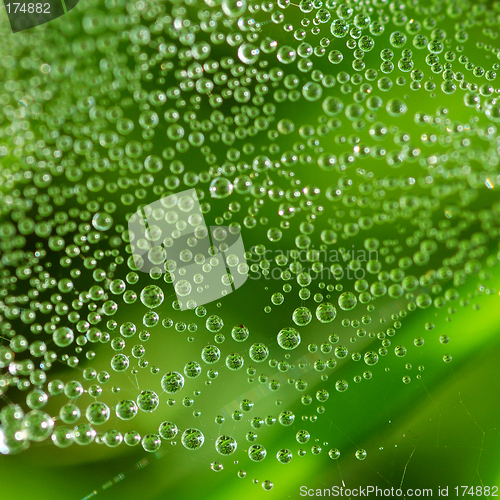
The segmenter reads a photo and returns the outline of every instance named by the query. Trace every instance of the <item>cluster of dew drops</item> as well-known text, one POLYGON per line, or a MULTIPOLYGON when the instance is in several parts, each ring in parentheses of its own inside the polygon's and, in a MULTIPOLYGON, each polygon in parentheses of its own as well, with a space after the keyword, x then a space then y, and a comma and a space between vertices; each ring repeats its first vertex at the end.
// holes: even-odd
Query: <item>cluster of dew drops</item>
MULTIPOLYGON (((150 1, 92 0, 80 17, 73 11, 61 20, 12 36, 2 31, 0 108, 0 331, 1 453, 15 453, 45 439, 64 449, 72 444, 139 445, 150 453, 179 437, 185 448, 195 450, 205 445, 202 430, 165 421, 152 433, 97 431, 114 413, 122 422, 158 409, 160 396, 181 393, 186 379, 199 377, 206 368, 207 384, 216 381, 219 370, 240 371, 247 362, 266 363, 278 374, 295 368, 293 357, 315 352, 316 361, 296 363, 306 373, 311 366, 326 387, 317 391, 317 415, 302 418, 311 423, 322 417, 329 395, 326 373, 343 360, 365 363, 354 383, 372 378, 371 367, 388 354, 404 357, 408 349, 421 347, 435 325, 426 322, 424 333, 406 346, 390 338, 404 334, 403 320, 416 309, 444 309, 450 322, 456 306, 466 307, 476 295, 493 293, 486 283, 497 260, 500 216, 497 124, 500 120, 498 77, 500 2, 353 1, 227 0, 150 1), (174 300, 164 316, 174 277, 155 268, 148 275, 137 271, 131 254, 127 220, 139 207, 170 194, 195 187, 206 220, 241 231, 247 250, 248 272, 261 275, 271 293, 263 314, 285 309, 281 304, 301 301, 269 343, 257 342, 224 358, 218 345, 233 343, 232 351, 251 342, 252 332, 242 324, 230 329, 232 337, 225 342, 223 314, 209 314, 203 305, 185 314, 195 318, 190 324, 173 320, 181 306, 174 300), (214 335, 214 344, 201 347, 201 361, 187 361, 183 373, 149 365, 147 341, 164 328, 194 334, 200 324, 214 335), (162 381, 110 407, 105 396, 120 393, 120 385, 106 386, 122 373, 134 375, 147 368, 162 381), (300 329, 310 324, 331 328, 321 345, 301 343, 300 329), (372 339, 366 352, 355 352, 341 343, 343 327, 356 331, 350 341, 372 339), (125 312, 146 307, 141 325, 127 320, 125 312), (110 354, 107 372, 91 368, 94 358, 110 354), (479 282, 474 293, 463 294, 459 289, 471 279, 479 282), (77 403, 84 392, 94 401, 83 408, 77 403), (333 262, 322 259, 333 248, 341 257, 333 262), (392 304, 390 320, 376 304, 392 304), (290 252, 274 252, 288 245, 290 252)), ((265 425, 290 426, 300 418, 287 409, 276 416, 243 418, 255 405, 245 398, 230 418, 252 424, 246 441, 257 441, 255 430, 265 425)), ((231 456, 239 446, 236 439, 224 433, 212 440, 219 455, 231 456)), ((248 381, 279 391, 280 382, 247 367, 248 381)), ((306 406, 313 402, 304 379, 290 378, 306 406)), ((266 447, 256 443, 248 447, 248 458, 256 463, 266 458, 266 447)), ((275 456, 280 463, 291 462, 293 451, 283 448, 275 456)), ((308 430, 298 430, 295 441, 304 445, 312 437, 308 430)), ((349 383, 339 378, 332 391, 345 392, 349 383)), ((333 447, 327 454, 336 460, 341 452, 333 447)), ((362 461, 368 454, 360 448, 355 456, 362 461)), ((444 345, 451 339, 445 332, 438 338, 444 345)), ((312 454, 322 454, 321 445, 312 446, 312 454)), ((186 396, 183 405, 189 408, 194 400, 186 396)), ((214 471, 224 468, 220 462, 211 463, 214 471)))

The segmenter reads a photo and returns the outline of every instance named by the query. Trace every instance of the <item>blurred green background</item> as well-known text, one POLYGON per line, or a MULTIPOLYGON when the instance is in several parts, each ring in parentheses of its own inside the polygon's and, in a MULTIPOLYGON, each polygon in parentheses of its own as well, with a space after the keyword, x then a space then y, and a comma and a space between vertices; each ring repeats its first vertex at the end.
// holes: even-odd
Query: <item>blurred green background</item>
MULTIPOLYGON (((0 456, 0 498, 69 499, 99 498, 118 499, 213 499, 300 498, 300 487, 319 489, 344 485, 349 488, 371 485, 381 488, 432 488, 436 497, 438 487, 448 486, 454 498, 454 486, 500 486, 500 380, 498 373, 500 350, 500 314, 498 289, 500 270, 494 267, 485 288, 479 279, 472 278, 460 289, 461 297, 471 301, 467 306, 449 305, 454 308, 415 310, 405 318, 394 342, 407 348, 406 357, 387 356, 371 369, 374 378, 355 383, 351 380, 367 369, 347 360, 328 373, 329 381, 322 381, 309 363, 307 370, 295 368, 284 374, 258 365, 255 381, 249 382, 246 367, 236 373, 221 369, 218 379, 208 387, 198 380, 187 380, 185 392, 201 390, 193 408, 169 407, 163 393, 159 408, 152 414, 140 414, 130 423, 141 435, 155 431, 163 420, 176 421, 181 429, 197 427, 205 434, 205 445, 195 452, 164 442, 156 454, 145 453, 141 447, 112 449, 94 444, 59 449, 48 442, 32 445, 27 451, 15 456, 0 456), (248 421, 255 416, 276 415, 286 408, 297 415, 292 427, 265 426, 257 432, 269 455, 263 463, 252 463, 248 458, 245 434, 250 428, 248 421), (287 381, 288 377, 307 379, 309 395, 324 387, 331 393, 323 414, 318 414, 314 403, 307 407, 300 402, 300 394, 287 381), (217 454, 213 444, 219 434, 228 434, 238 439, 239 448, 233 456, 224 458, 217 454), (252 399, 256 407, 238 423, 230 418, 244 398, 252 399), (281 389, 275 393, 257 379, 263 373, 281 382, 281 389), (288 447, 295 457, 287 466, 277 462, 276 452, 288 447), (312 439, 303 446, 296 442, 295 433, 303 428, 309 431, 312 439), (349 380, 349 389, 343 393, 335 392, 335 380, 349 380), (209 467, 212 461, 222 461, 225 470, 216 473, 209 467), (361 448, 368 452, 365 461, 357 460, 354 453, 361 448), (274 483, 273 491, 264 491, 260 484, 267 479, 274 483), (327 454, 332 447, 340 450, 340 457, 333 461, 327 454), (414 346, 414 338, 422 336, 426 341, 422 347, 414 346), (447 334, 451 342, 442 345, 438 337, 447 334), (216 414, 226 418, 222 426, 214 422, 216 414), (319 456, 310 452, 313 445, 322 447, 319 456), (404 375, 412 377, 409 385, 401 382, 404 375), (247 471, 244 479, 236 476, 239 469, 247 471), (424 326, 433 321, 435 328, 428 332, 424 326), (452 363, 443 362, 444 355, 452 355, 452 363), (317 422, 301 419, 317 414, 317 422), (201 410, 201 417, 192 416, 192 409, 201 410), (306 449, 305 457, 297 455, 300 448, 306 449)), ((303 304, 295 293, 269 314, 263 312, 274 292, 282 290, 283 283, 263 278, 249 281, 243 287, 216 304, 207 305, 208 313, 223 317, 226 342, 220 346, 223 358, 238 348, 230 338, 231 327, 243 323, 250 329, 252 342, 265 342, 272 355, 282 361, 284 354, 277 349, 276 334, 281 328, 293 325, 290 318, 295 308, 303 304)), ((160 280, 166 296, 160 314, 178 321, 198 323, 194 342, 186 342, 186 335, 160 326, 151 329, 152 336, 147 345, 149 363, 167 371, 181 371, 187 360, 198 359, 201 348, 213 340, 193 311, 181 313, 166 305, 176 298, 172 286, 160 280)), ((389 95, 407 100, 411 113, 398 119, 397 126, 417 137, 424 131, 412 119, 417 112, 435 113, 439 106, 448 108, 451 119, 466 122, 472 112, 464 106, 462 94, 409 93, 408 87, 394 85, 389 95)), ((325 325, 315 321, 300 330, 303 344, 293 354, 293 362, 313 363, 316 358, 328 359, 329 355, 307 353, 306 344, 325 342, 332 333, 339 335, 341 344, 349 346, 356 329, 341 326, 342 319, 361 319, 363 306, 349 312, 339 311, 335 322, 325 325)), ((135 381, 130 374, 113 374, 113 384, 121 387, 120 395, 106 394, 106 402, 110 407, 127 395, 134 400, 139 389, 159 387, 159 377, 142 370, 135 381)), ((306 123, 317 123, 318 108, 302 100, 291 108, 289 103, 277 106, 275 120, 291 115, 306 123)), ((370 331, 405 307, 404 302, 385 297, 377 300, 370 331)), ((301 166, 300 174, 305 184, 327 186, 335 183, 341 175, 301 166)), ((71 13, 37 30, 57 30, 62 23, 79 22, 86 9, 99 4, 82 0, 71 13)), ((408 221, 377 226, 370 232, 381 240, 397 237, 399 229, 411 226, 408 221)), ((119 309, 115 320, 140 322, 145 307, 138 303, 119 309)), ((78 376, 86 365, 109 371, 110 345, 98 346, 96 361, 78 366, 78 376)), ((243 239, 247 249, 266 241, 266 228, 258 227, 250 231, 243 227, 243 239)), ((358 164, 374 170, 379 178, 394 175, 387 163, 369 158, 358 164)), ((479 198, 470 208, 476 212, 498 201, 497 191, 482 192, 479 198)), ((204 217, 209 226, 227 209, 227 200, 211 200, 212 210, 204 217)), ((297 221, 280 242, 268 245, 285 251, 293 247, 297 221)), ((415 176, 418 180, 424 172, 419 163, 407 162, 400 177, 415 176)), ((356 349, 365 351, 379 342, 368 337, 356 340, 356 349)), ((198 150, 191 150, 186 161, 195 172, 201 159, 198 150)), ((361 249, 366 232, 342 243, 361 249)), ((56 368, 58 376, 66 382, 76 377, 68 368, 56 368)), ((274 206, 262 209, 272 224, 279 220, 274 206)), ((281 27, 269 25, 269 37, 285 38, 281 27)), ((114 215, 115 223, 126 224, 124 206, 114 215)), ((105 427, 122 429, 123 423, 113 416, 105 427)), ((425 153, 448 151, 442 144, 434 144, 425 153)), ((49 409, 56 412, 62 403, 55 397, 50 400, 49 409)), ((350 63, 347 57, 334 71, 349 71, 350 63)), ((434 256, 428 268, 447 257, 445 251, 434 256)), ((388 43, 388 33, 376 40, 378 49, 388 43)), ((281 143, 282 150, 292 147, 293 139, 284 138, 281 143)), ((371 140, 367 129, 358 132, 362 142, 371 140)), ((367 66, 377 59, 376 50, 366 56, 367 66)), ((86 394, 78 402, 82 408, 93 400, 86 394)), ((288 17, 289 22, 300 22, 298 9, 288 17)), ((470 29, 472 39, 482 37, 478 27, 470 29)), ((425 187, 417 187, 412 194, 429 195, 425 187)), ((81 279, 82 286, 92 284, 90 273, 81 279)), ((251 205, 250 197, 240 199, 244 209, 251 205)), ((442 210, 433 214, 436 223, 444 218, 442 210)), ((414 63, 423 64, 424 56, 417 52, 414 63)), ((335 292, 326 298, 335 304, 339 295, 335 292)), ((226 46, 221 46, 219 57, 231 52, 226 46)), ((379 119, 392 120, 383 108, 379 119)), ((88 67, 99 64, 97 58, 89 58, 88 67)), ((337 86, 331 93, 345 99, 337 86)), ((155 154, 161 154, 162 145, 155 143, 155 154)), ((342 281, 346 291, 352 289, 352 283, 342 281)), ((267 146, 267 139, 259 136, 260 146, 267 146)), ((399 193, 387 195, 387 200, 398 199, 399 193)), ((349 147, 337 145, 339 155, 349 147)), ((490 246, 491 255, 497 252, 494 241, 490 246)), ((141 278, 140 286, 155 281, 141 278)), ((323 60, 318 67, 332 68, 323 60)), ((318 222, 318 228, 327 227, 326 221, 318 222)), ((219 145, 215 152, 223 153, 224 145, 219 145)), ((451 19, 442 24, 451 30, 451 19)), ((319 291, 317 283, 312 284, 313 293, 319 291)), ((325 203, 328 211, 334 212, 331 204, 325 203)), ((471 231, 480 229, 477 220, 471 231)), ((212 110, 206 105, 201 114, 212 110)), ((475 55, 481 63, 482 52, 475 55)), ((109 171, 107 180, 116 175, 109 171)), ((129 113, 136 118, 136 108, 129 113)))
MULTIPOLYGON (((253 464, 244 454, 243 422, 232 422, 229 414, 243 397, 250 397, 257 405, 248 416, 276 414, 275 395, 266 386, 246 383, 246 373, 221 372, 216 385, 203 389, 197 405, 203 415, 197 418, 163 404, 153 415, 139 416, 132 422, 139 431, 154 428, 151 421, 174 420, 182 414, 182 426, 198 426, 206 435, 206 443, 199 451, 188 451, 179 443, 175 447, 165 443, 155 455, 122 447, 113 451, 93 444, 85 448, 74 445, 69 449, 61 450, 48 443, 37 445, 18 456, 1 456, 2 491, 6 498, 83 498, 95 491, 103 498, 219 498, 299 498, 299 487, 328 488, 334 485, 350 487, 367 486, 417 488, 494 485, 499 483, 498 453, 500 438, 498 429, 499 381, 496 375, 500 342, 498 335, 498 295, 476 297, 472 303, 481 305, 481 309, 459 308, 450 322, 430 311, 419 313, 406 325, 400 342, 411 347, 404 359, 388 359, 373 368, 373 378, 352 386, 344 393, 334 393, 325 404, 326 412, 314 423, 298 420, 304 412, 290 388, 283 387, 276 395, 298 416, 292 428, 278 428, 279 424, 259 431, 259 442, 265 443, 269 455, 263 463, 253 464), (208 464, 220 458, 214 450, 214 438, 220 432, 236 436, 240 447, 233 456, 222 460, 224 471, 213 472, 208 464), (308 445, 319 444, 324 451, 318 457, 308 452, 303 458, 296 455, 300 446, 293 438, 298 429, 308 429, 312 437, 308 445), (433 320, 436 328, 421 347, 411 346, 413 338, 421 334, 427 320, 433 320), (400 377, 409 373, 404 363, 412 363, 412 377, 418 364, 426 366, 421 379, 404 385, 400 377), (288 465, 281 465, 272 457, 281 447, 288 447, 295 455, 288 465), (273 480, 274 490, 266 492, 252 480, 261 481, 273 480), (342 451, 339 460, 331 460, 325 452, 332 447, 342 451), (227 421, 219 427, 210 417, 216 414, 226 415, 227 421), (449 333, 452 340, 445 346, 437 338, 443 331, 449 333), (360 462, 354 455, 359 448, 367 450, 367 458, 360 462), (451 354, 454 360, 448 364, 442 361, 443 354, 451 354), (237 478, 239 468, 248 472, 246 478, 237 478)), ((223 309, 227 326, 242 320, 241 310, 243 290, 225 299, 223 309)), ((157 354, 170 369, 181 368, 182 361, 166 363, 165 359, 179 357, 164 347, 159 339, 157 354)), ((251 323, 252 313, 248 310, 249 328, 266 339, 275 325, 251 323)), ((348 364, 339 363, 334 376, 350 380, 358 372, 348 364)), ((316 328, 306 328, 302 338, 319 334, 316 328)), ((122 394, 134 389, 133 384, 122 383, 122 394)), ((342 340, 349 333, 334 327, 342 340)), ((185 348, 179 347, 184 359, 190 358, 185 348)), ((261 304, 252 303, 260 317, 261 304)), ((163 333, 171 344, 173 332, 163 333)), ((260 286, 250 282, 245 288, 260 286)))

